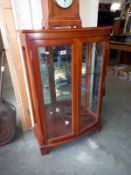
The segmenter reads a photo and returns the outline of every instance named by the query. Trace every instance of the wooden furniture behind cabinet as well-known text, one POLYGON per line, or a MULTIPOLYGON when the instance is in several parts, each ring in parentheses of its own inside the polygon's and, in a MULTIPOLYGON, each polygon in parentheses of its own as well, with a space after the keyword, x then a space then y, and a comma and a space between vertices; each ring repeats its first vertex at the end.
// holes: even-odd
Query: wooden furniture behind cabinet
POLYGON ((131 52, 131 38, 130 36, 126 36, 128 37, 130 42, 123 42, 113 41, 113 40, 109 42, 109 48, 108 55, 108 59, 107 63, 108 63, 107 65, 111 64, 110 63, 111 51, 114 50, 119 52, 117 60, 118 65, 119 64, 127 64, 131 65, 131 58, 130 60, 131 52))
POLYGON ((85 134, 95 130, 98 131, 101 129, 101 113, 103 93, 103 84, 105 76, 107 47, 111 30, 110 26, 101 28, 90 28, 68 29, 51 29, 35 31, 32 30, 28 31, 21 31, 21 37, 24 61, 26 68, 26 72, 29 76, 28 77, 32 99, 32 103, 34 110, 35 134, 39 142, 40 148, 42 154, 47 154, 49 149, 58 145, 65 143, 85 134))

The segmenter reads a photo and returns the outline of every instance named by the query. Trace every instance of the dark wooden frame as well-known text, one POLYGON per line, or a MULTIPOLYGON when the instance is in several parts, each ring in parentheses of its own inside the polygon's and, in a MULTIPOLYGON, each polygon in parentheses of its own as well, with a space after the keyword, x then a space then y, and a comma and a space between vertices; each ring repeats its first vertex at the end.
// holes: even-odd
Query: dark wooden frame
POLYGON ((56 146, 67 142, 87 133, 91 132, 95 130, 99 131, 101 128, 101 119, 100 117, 102 105, 103 89, 103 82, 105 78, 106 64, 106 59, 108 46, 108 42, 110 37, 111 27, 104 27, 100 28, 91 28, 69 29, 61 29, 57 30, 53 29, 47 30, 31 31, 33 30, 27 31, 21 31, 21 41, 26 41, 22 43, 24 51, 24 57, 26 52, 26 56, 25 60, 26 66, 26 73, 28 73, 28 83, 30 84, 30 88, 32 100, 32 105, 34 110, 35 134, 39 142, 41 154, 47 154, 49 149, 56 146), (47 46, 62 45, 65 44, 71 44, 73 48, 72 51, 72 109, 72 133, 69 135, 59 137, 50 139, 48 139, 47 132, 45 115, 43 98, 40 98, 43 96, 42 91, 42 86, 40 78, 40 70, 38 60, 38 56, 37 47, 42 46, 47 46), (90 113, 96 117, 96 122, 88 127, 80 131, 79 123, 80 125, 80 116, 79 118, 80 110, 80 103, 81 93, 80 89, 81 81, 81 74, 82 44, 86 42, 92 43, 93 42, 98 42, 101 41, 105 41, 104 47, 102 67, 99 86, 99 99, 97 113, 90 113))

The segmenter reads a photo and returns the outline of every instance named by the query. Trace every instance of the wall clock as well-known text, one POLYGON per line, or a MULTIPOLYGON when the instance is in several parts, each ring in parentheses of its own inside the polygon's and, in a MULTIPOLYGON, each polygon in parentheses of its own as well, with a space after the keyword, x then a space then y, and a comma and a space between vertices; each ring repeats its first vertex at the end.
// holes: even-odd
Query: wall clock
POLYGON ((64 27, 69 26, 74 27, 72 26, 81 27, 81 20, 79 14, 79 0, 42 0, 43 18, 43 26, 44 28, 59 27, 64 27))

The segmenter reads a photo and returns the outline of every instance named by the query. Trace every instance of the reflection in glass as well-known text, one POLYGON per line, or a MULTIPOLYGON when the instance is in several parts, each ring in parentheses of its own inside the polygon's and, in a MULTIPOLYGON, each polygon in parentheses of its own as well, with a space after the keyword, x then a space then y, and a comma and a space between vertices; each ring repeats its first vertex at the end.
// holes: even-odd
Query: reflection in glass
POLYGON ((71 117, 72 113, 72 89, 71 85, 72 81, 71 54, 71 46, 67 45, 65 46, 61 46, 43 47, 39 47, 38 49, 40 68, 41 77, 43 90, 44 103, 44 107, 46 115, 47 128, 48 132, 48 138, 53 138, 69 134, 73 133, 72 132, 72 121, 71 117))
POLYGON ((95 118, 93 117, 92 113, 96 113, 98 108, 99 89, 99 85, 101 72, 102 62, 103 46, 103 42, 98 42, 100 43, 87 43, 83 44, 82 57, 82 66, 81 75, 82 73, 81 82, 81 100, 80 117, 81 121, 80 128, 82 129, 87 127, 95 122, 95 118))

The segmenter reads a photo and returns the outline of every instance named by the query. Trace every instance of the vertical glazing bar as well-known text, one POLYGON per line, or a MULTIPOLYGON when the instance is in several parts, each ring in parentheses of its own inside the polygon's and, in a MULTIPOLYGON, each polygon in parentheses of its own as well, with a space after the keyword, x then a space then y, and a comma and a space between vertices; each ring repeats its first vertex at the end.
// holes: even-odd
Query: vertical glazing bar
POLYGON ((102 104, 103 94, 103 87, 105 86, 103 86, 105 82, 106 70, 107 55, 108 48, 108 44, 109 43, 105 42, 103 48, 102 61, 103 59, 102 64, 102 66, 100 67, 102 67, 100 80, 99 83, 99 91, 98 102, 97 115, 97 117, 98 115, 97 120, 100 120, 100 116, 102 108, 102 104))
POLYGON ((52 104, 56 102, 56 97, 55 86, 55 82, 54 77, 55 79, 54 74, 54 62, 53 58, 54 60, 53 55, 53 49, 50 47, 48 47, 49 56, 48 54, 47 59, 48 66, 49 78, 49 82, 50 92, 51 102, 52 104))
POLYGON ((85 102, 86 110, 88 105, 90 94, 89 96, 90 90, 90 75, 89 77, 91 70, 90 66, 91 62, 92 48, 92 43, 88 43, 87 45, 86 43, 86 91, 85 102))
POLYGON ((90 80, 90 92, 89 105, 90 110, 92 108, 93 100, 93 92, 94 82, 94 78, 95 64, 95 57, 96 43, 93 43, 92 47, 92 51, 91 64, 90 80))
POLYGON ((74 92, 75 90, 74 96, 77 96, 75 97, 74 98, 74 102, 75 106, 74 108, 75 112, 74 119, 76 123, 75 126, 76 124, 76 129, 77 135, 79 134, 80 130, 80 117, 81 101, 81 82, 82 76, 81 78, 82 62, 82 43, 79 42, 79 39, 78 39, 76 40, 75 41, 75 47, 76 47, 74 51, 75 53, 75 58, 74 56, 76 63, 77 69, 75 73, 74 71, 74 77, 75 81, 74 92))

